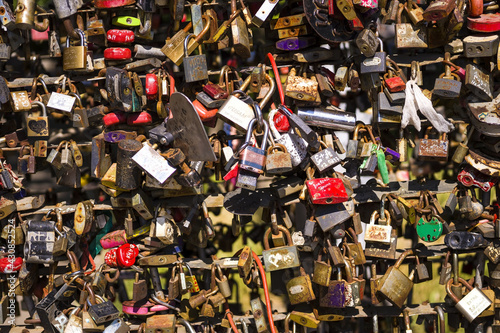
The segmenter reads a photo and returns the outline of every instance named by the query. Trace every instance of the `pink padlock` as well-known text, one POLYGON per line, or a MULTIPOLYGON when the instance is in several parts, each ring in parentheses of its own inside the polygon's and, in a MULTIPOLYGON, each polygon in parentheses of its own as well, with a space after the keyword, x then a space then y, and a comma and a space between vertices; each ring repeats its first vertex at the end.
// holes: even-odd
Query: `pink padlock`
POLYGON ((104 249, 108 249, 120 246, 128 242, 127 240, 126 231, 124 230, 117 230, 109 233, 104 236, 100 239, 100 243, 101 245, 104 249))
POLYGON ((154 304, 148 301, 146 303, 140 302, 128 301, 124 301, 122 304, 122 309, 124 313, 131 315, 147 315, 151 314, 150 309, 152 305, 154 304))

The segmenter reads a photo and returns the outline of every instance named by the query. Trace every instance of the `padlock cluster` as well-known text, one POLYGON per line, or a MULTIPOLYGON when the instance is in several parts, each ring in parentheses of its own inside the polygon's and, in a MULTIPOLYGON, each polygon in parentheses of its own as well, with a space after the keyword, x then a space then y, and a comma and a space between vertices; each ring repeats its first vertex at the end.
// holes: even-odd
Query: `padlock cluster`
POLYGON ((499 40, 500 16, 496 2, 436 0, 331 0, 275 1, 95 0, 91 2, 59 0, 37 4, 34 0, 18 0, 14 9, 8 1, 0 0, 0 224, 0 323, 51 333, 101 332, 192 333, 196 331, 262 333, 325 331, 367 332, 433 329, 500 332, 500 206, 496 197, 500 172, 500 97, 496 84, 500 63, 499 40))

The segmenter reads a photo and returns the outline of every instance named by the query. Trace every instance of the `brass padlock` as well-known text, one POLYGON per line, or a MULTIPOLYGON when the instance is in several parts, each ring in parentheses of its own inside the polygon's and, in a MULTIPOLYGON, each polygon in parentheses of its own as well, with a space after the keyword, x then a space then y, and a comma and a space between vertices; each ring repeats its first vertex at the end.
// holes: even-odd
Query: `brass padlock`
POLYGON ((29 137, 40 137, 49 135, 49 123, 46 108, 44 103, 37 101, 35 101, 30 104, 39 106, 42 110, 42 116, 32 116, 28 115, 26 118, 27 128, 27 133, 29 137))
POLYGON ((80 46, 71 46, 69 36, 67 37, 66 46, 63 52, 63 70, 65 71, 86 70, 87 66, 87 45, 84 33, 81 29, 75 29, 75 33, 79 34, 80 40, 80 46))

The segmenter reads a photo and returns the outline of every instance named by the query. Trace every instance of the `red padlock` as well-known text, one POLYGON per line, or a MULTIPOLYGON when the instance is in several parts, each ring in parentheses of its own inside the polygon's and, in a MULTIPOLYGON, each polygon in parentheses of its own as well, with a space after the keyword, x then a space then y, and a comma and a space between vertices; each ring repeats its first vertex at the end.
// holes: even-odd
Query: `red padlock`
POLYGON ((384 81, 388 90, 393 93, 405 90, 406 86, 406 84, 401 77, 397 76, 391 77, 387 76, 390 74, 386 73, 384 76, 384 81))
POLYGON ((203 91, 207 94, 213 99, 227 99, 228 95, 227 91, 222 88, 218 85, 211 82, 208 82, 207 84, 203 86, 203 91))
POLYGON ((139 253, 139 250, 137 246, 138 245, 126 243, 119 247, 116 251, 116 258, 117 264, 121 267, 129 267, 133 265, 139 253))
POLYGON ((127 44, 130 43, 134 42, 135 38, 135 35, 133 31, 124 29, 112 29, 107 31, 107 41, 113 43, 127 44))
POLYGON ((154 74, 148 73, 150 74, 146 74, 145 83, 145 92, 148 100, 156 100, 158 96, 158 87, 159 89, 158 82, 158 78, 156 74, 154 74))
POLYGON ((136 0, 95 0, 93 5, 97 8, 112 8, 121 7, 134 4, 136 0))
POLYGON ((288 132, 290 128, 290 125, 287 117, 280 111, 279 111, 274 115, 273 120, 274 124, 276 128, 279 132, 288 132))
POLYGON ((460 182, 465 186, 468 187, 474 186, 478 187, 483 191, 487 192, 491 190, 491 188, 497 184, 499 179, 496 177, 492 177, 484 174, 477 170, 473 167, 467 164, 462 171, 458 174, 457 179, 460 182))
POLYGON ((494 14, 482 14, 478 17, 467 17, 467 26, 469 30, 480 32, 495 32, 500 31, 500 16, 499 12, 494 14))
POLYGON ((8 274, 11 273, 19 271, 21 267, 23 262, 23 258, 22 257, 18 257, 14 259, 14 257, 10 258, 10 254, 9 257, 5 257, 0 259, 0 273, 8 274))
POLYGON ((362 31, 364 28, 364 26, 362 22, 359 18, 356 17, 354 20, 349 20, 348 22, 351 29, 351 30, 356 31, 362 31))
POLYGON ((102 119, 105 126, 110 126, 123 123, 126 123, 127 119, 127 114, 123 112, 117 112, 112 112, 105 115, 102 119))
POLYGON ((105 60, 126 60, 131 58, 131 50, 127 48, 123 48, 116 47, 112 48, 106 48, 104 51, 104 56, 105 60))
POLYGON ((209 110, 202 104, 197 100, 196 99, 193 101, 193 105, 205 126, 211 127, 211 128, 215 127, 216 120, 217 120, 216 116, 218 111, 218 109, 213 109, 209 110))
POLYGON ((344 202, 348 200, 348 196, 344 185, 341 179, 337 178, 319 178, 317 179, 306 180, 306 184, 309 195, 313 204, 331 204, 340 203, 344 202))
POLYGON ((152 117, 148 112, 142 111, 144 112, 129 114, 127 118, 127 124, 130 125, 137 125, 135 126, 142 125, 148 125, 152 123, 152 117))
POLYGON ((110 249, 105 255, 105 263, 110 267, 114 268, 118 267, 117 259, 116 254, 116 250, 118 249, 110 249))

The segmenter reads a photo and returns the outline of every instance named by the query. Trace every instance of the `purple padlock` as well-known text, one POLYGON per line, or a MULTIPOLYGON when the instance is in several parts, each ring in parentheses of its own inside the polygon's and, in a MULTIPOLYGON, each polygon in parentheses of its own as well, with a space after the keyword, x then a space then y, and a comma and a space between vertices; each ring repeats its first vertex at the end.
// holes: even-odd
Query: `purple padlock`
POLYGON ((302 49, 311 46, 315 44, 316 40, 314 37, 289 37, 291 38, 287 38, 277 41, 276 44, 276 48, 281 50, 288 51, 294 51, 302 49))
POLYGON ((345 281, 330 281, 329 287, 321 287, 322 290, 324 290, 322 295, 320 299, 320 307, 339 308, 345 308, 345 281))

